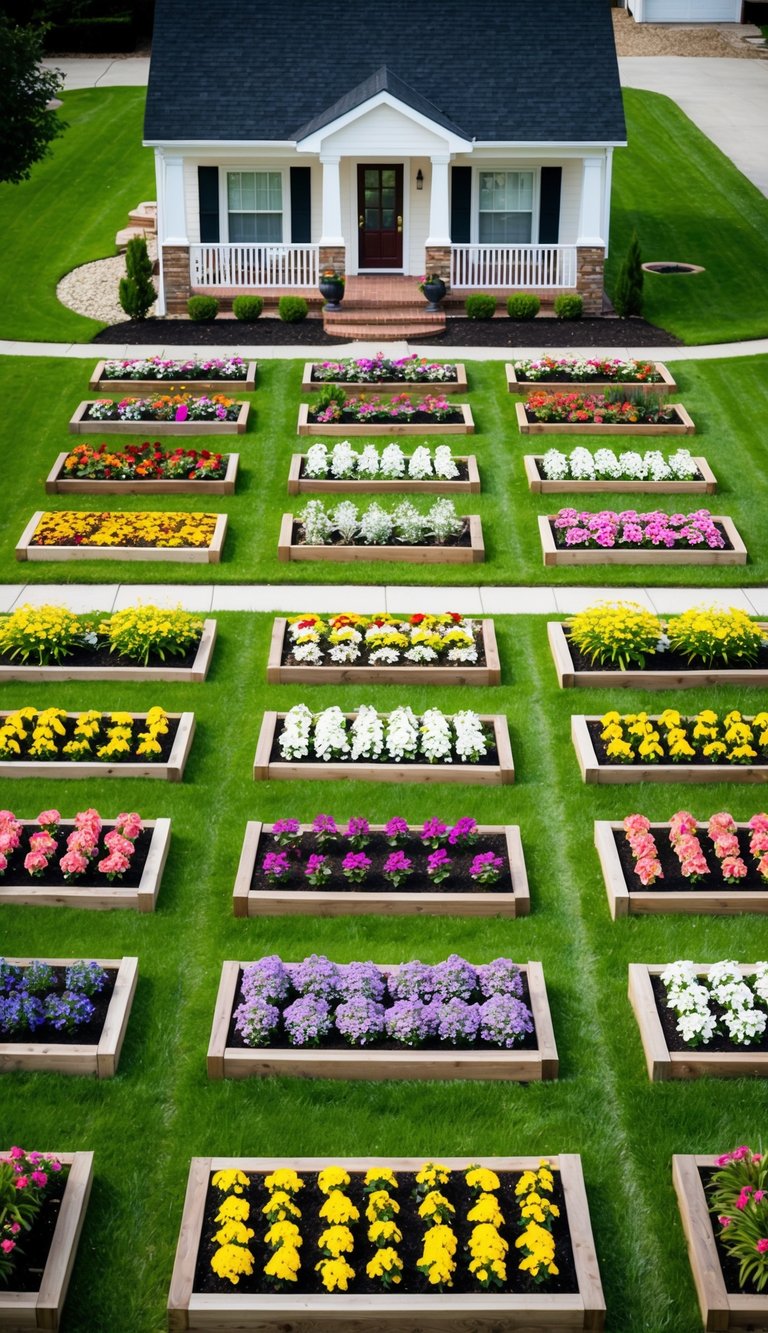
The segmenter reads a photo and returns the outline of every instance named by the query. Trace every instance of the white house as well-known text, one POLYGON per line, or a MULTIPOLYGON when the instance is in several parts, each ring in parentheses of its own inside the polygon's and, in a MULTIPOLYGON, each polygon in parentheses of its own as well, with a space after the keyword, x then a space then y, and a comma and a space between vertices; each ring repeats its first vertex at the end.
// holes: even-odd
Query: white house
POLYGON ((743 0, 628 0, 627 6, 637 23, 709 23, 722 22, 741 23, 742 19, 743 0))
POLYGON ((588 312, 600 310, 604 259, 607 250, 613 148, 625 144, 625 127, 608 0, 473 0, 391 0, 384 6, 363 7, 351 0, 233 0, 216 12, 200 0, 157 0, 144 138, 156 155, 162 310, 183 313, 190 292, 207 291, 227 297, 241 292, 315 288, 319 271, 329 265, 348 275, 439 272, 454 289, 582 291, 588 312))

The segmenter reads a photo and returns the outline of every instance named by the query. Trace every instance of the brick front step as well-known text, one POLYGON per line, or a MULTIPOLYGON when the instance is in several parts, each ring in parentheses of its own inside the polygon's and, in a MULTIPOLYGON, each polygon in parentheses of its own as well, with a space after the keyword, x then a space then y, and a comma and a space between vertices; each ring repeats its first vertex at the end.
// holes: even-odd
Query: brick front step
POLYGON ((355 340, 375 340, 381 342, 401 340, 418 335, 438 335, 444 331, 444 321, 438 324, 415 321, 409 322, 377 322, 371 321, 359 323, 335 322, 331 325, 325 324, 325 331, 339 337, 344 337, 355 340))

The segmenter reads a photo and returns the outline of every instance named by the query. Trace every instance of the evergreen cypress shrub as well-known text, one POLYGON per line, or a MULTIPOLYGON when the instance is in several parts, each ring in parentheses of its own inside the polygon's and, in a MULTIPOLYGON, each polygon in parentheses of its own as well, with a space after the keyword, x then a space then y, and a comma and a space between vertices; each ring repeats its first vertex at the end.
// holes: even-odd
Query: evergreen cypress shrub
POLYGON ((157 296, 156 290, 151 280, 152 264, 148 254, 146 239, 142 237, 134 237, 128 243, 126 250, 126 276, 120 279, 118 293, 120 305, 131 320, 144 320, 157 296))
POLYGON ((642 267, 642 259, 637 232, 633 231, 627 252, 617 278, 613 299, 614 308, 621 318, 642 314, 644 273, 642 267))

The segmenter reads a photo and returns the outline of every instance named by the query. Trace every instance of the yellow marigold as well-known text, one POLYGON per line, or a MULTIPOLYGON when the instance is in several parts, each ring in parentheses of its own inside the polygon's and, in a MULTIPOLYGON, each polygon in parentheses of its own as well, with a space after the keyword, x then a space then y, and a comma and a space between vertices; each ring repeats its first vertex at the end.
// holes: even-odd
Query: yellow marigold
POLYGON ((348 1227, 340 1225, 335 1225, 327 1228, 321 1234, 318 1240, 318 1244, 321 1250, 326 1251, 331 1257, 336 1258, 345 1253, 352 1253, 354 1246, 354 1236, 348 1227))
POLYGON ((264 1185, 270 1192, 278 1190, 292 1195, 297 1193, 303 1188, 305 1183, 292 1168, 280 1168, 265 1178, 264 1185))
POLYGON ((242 1194, 243 1188, 250 1185, 250 1178, 241 1170, 233 1168, 216 1171, 212 1178, 212 1186, 224 1193, 233 1192, 237 1194, 242 1194))
POLYGON ((382 1218, 395 1215, 401 1210, 397 1201, 385 1190, 376 1190, 369 1197, 366 1209, 366 1217, 369 1222, 373 1222, 382 1218))
POLYGON ((419 1216, 426 1219, 435 1218, 442 1221, 448 1218, 450 1214, 455 1214, 455 1209, 445 1195, 438 1191, 434 1190, 428 1193, 420 1205, 418 1211, 419 1216))
POLYGON ((359 1211, 353 1202, 339 1190, 333 1190, 327 1197, 319 1212, 320 1217, 332 1224, 345 1224, 350 1221, 357 1221, 360 1215, 359 1211))
POLYGON ((402 1240, 402 1234, 396 1222, 391 1219, 374 1221, 369 1228, 367 1235, 369 1240, 378 1247, 384 1244, 399 1244, 402 1240))
POLYGON ((337 1166, 332 1166, 322 1169, 318 1174, 317 1181, 318 1187, 323 1194, 328 1195, 332 1190, 345 1187, 350 1184, 350 1177, 346 1170, 337 1166))
POLYGON ((366 1267, 366 1274, 371 1279, 387 1277, 392 1284, 400 1284, 403 1266, 402 1261, 396 1250, 390 1247, 379 1248, 366 1267))
POLYGON ((415 1178, 417 1185, 424 1185, 433 1190, 436 1186, 447 1184, 450 1178, 450 1173, 449 1169, 437 1163, 426 1162, 417 1174, 415 1178))
POLYGON ((216 1222, 221 1223, 234 1220, 247 1221, 250 1215, 250 1205, 247 1200, 233 1194, 223 1200, 216 1215, 216 1222))
POLYGON ((498 1176, 494 1171, 479 1165, 470 1167, 465 1174, 465 1181, 469 1188, 479 1191, 483 1194, 490 1194, 500 1188, 500 1181, 498 1176))
POLYGON ((224 1246, 233 1242, 244 1247, 255 1234, 254 1230, 246 1226, 244 1222, 236 1220, 227 1220, 214 1235, 214 1239, 217 1244, 224 1246))
POLYGON ((301 1212, 288 1193, 283 1190, 275 1190, 261 1210, 264 1215, 268 1217, 270 1221, 277 1220, 284 1220, 292 1216, 300 1218, 301 1212))
POLYGON ((263 1270, 266 1276, 280 1282, 287 1281, 296 1282, 301 1263, 298 1250, 288 1245, 281 1245, 274 1253, 263 1270))
POLYGON ((322 1283, 330 1293, 335 1290, 348 1291, 349 1281, 353 1279, 355 1275, 354 1269, 343 1258, 333 1259, 326 1258, 319 1261, 315 1266, 316 1271, 320 1271, 322 1283))
POLYGON ((398 1188, 398 1183, 396 1175, 390 1168, 384 1167, 375 1167, 369 1169, 366 1173, 364 1179, 365 1187, 374 1184, 381 1186, 387 1186, 392 1189, 398 1188))
POLYGON ((500 1210, 498 1199, 494 1194, 481 1193, 472 1209, 467 1213, 467 1221, 481 1223, 488 1223, 496 1227, 504 1225, 504 1217, 500 1210))
POLYGON ((294 1223, 284 1220, 280 1220, 273 1223, 264 1236, 264 1241, 271 1249, 276 1249, 286 1244, 297 1251, 303 1243, 299 1229, 294 1223))
POLYGON ((229 1282, 234 1285, 238 1284, 241 1276, 250 1276, 253 1271, 253 1256, 250 1250, 240 1245, 226 1244, 213 1253, 211 1260, 211 1267, 218 1277, 229 1282))

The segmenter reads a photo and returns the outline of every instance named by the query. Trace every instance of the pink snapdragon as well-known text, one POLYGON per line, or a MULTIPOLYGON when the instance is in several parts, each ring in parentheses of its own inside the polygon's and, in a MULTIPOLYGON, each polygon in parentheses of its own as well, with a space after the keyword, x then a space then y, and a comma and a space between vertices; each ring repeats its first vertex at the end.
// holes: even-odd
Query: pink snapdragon
POLYGON ((140 815, 136 812, 123 812, 116 817, 115 826, 116 831, 120 832, 125 839, 134 842, 143 830, 143 823, 140 815))
POLYGON ((77 877, 85 873, 88 868, 89 861, 87 857, 81 852, 74 850, 70 850, 62 856, 59 862, 59 868, 66 879, 69 880, 77 877))
POLYGON ((747 866, 741 856, 735 821, 729 812, 723 811, 712 816, 708 823, 708 834, 713 843, 715 854, 720 862, 724 880, 728 883, 734 883, 746 877, 748 872, 747 866))
POLYGON ((123 875, 128 870, 130 863, 129 858, 118 851, 114 851, 98 862, 98 872, 105 874, 110 881, 123 875))
POLYGON ((643 885, 647 887, 653 885, 657 879, 664 878, 655 838, 650 831, 650 821, 639 813, 624 818, 624 829, 635 860, 635 872, 643 885))
POLYGON ((47 857, 53 854, 57 849, 57 844, 55 839, 47 832, 44 831, 30 835, 30 849, 35 852, 39 852, 47 857))
POLYGON ((59 811, 55 809, 50 809, 42 811, 38 816, 37 822, 41 828, 49 832, 57 827, 61 821, 61 816, 59 811))
POLYGON ((24 865, 24 869, 34 876, 41 876, 48 867, 48 859, 42 852, 36 851, 31 851, 25 856, 24 865))

